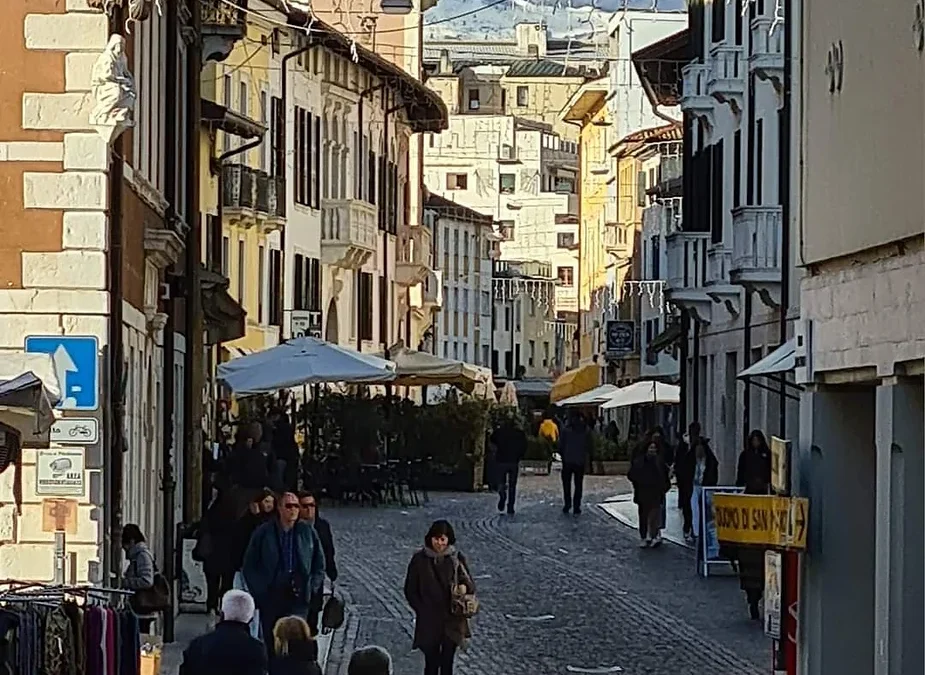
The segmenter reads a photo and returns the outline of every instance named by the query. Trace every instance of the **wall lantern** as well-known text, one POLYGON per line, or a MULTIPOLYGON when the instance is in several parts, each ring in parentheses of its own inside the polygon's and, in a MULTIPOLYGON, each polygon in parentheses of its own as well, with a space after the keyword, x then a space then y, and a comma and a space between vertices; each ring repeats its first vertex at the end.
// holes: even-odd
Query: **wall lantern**
POLYGON ((405 15, 410 14, 413 10, 413 4, 412 0, 381 0, 381 9, 384 14, 397 15, 405 15))

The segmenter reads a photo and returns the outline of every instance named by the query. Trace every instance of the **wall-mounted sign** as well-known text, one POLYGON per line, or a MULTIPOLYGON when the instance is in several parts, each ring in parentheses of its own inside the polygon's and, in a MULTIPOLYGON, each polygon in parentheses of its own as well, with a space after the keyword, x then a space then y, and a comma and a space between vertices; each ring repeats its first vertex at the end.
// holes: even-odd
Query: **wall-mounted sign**
POLYGON ((63 448, 37 450, 36 463, 36 494, 44 496, 70 496, 79 497, 84 494, 85 459, 83 450, 63 448))
POLYGON ((772 470, 771 475, 771 484, 773 489, 776 493, 786 495, 790 492, 789 476, 790 442, 776 437, 772 437, 770 445, 772 470))
POLYGON ((45 499, 42 503, 43 510, 42 525, 43 532, 64 532, 71 535, 77 535, 77 523, 78 501, 73 499, 45 499))
POLYGON ((320 338, 322 331, 322 315, 321 311, 307 310, 292 310, 290 318, 290 333, 292 338, 309 337, 313 337, 320 338))
POLYGON ((57 420, 52 426, 50 432, 50 440, 54 443, 69 445, 95 445, 99 440, 99 424, 96 418, 67 418, 57 420))
POLYGON ((775 551, 765 551, 765 579, 764 602, 764 630, 766 635, 774 639, 781 639, 781 615, 782 561, 782 553, 775 551))
POLYGON ((806 549, 809 503, 806 498, 792 498, 767 495, 715 494, 713 498, 713 511, 718 541, 749 545, 759 545, 774 548, 806 549))
POLYGON ((607 357, 621 357, 635 352, 635 322, 631 321, 609 320, 606 323, 606 347, 605 351, 607 357))

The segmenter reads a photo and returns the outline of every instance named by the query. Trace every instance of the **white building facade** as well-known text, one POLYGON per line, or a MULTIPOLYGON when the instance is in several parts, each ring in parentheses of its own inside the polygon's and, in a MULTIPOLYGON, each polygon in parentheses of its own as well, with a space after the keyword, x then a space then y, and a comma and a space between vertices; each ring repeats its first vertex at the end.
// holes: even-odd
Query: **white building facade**
POLYGON ((492 262, 497 255, 496 246, 498 238, 493 232, 493 221, 491 217, 445 199, 434 194, 428 194, 425 199, 425 213, 432 214, 435 245, 435 265, 440 272, 442 308, 436 318, 434 336, 438 356, 491 368, 492 262))

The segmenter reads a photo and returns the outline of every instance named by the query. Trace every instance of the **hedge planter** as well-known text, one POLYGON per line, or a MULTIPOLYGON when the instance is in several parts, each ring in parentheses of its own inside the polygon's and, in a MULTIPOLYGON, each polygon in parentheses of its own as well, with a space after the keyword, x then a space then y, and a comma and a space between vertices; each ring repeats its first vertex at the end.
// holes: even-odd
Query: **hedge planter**
POLYGON ((609 476, 626 475, 630 468, 630 461, 595 461, 592 465, 593 471, 595 475, 604 475, 609 476))
POLYGON ((523 460, 520 465, 520 475, 549 475, 551 472, 551 462, 542 460, 523 460))

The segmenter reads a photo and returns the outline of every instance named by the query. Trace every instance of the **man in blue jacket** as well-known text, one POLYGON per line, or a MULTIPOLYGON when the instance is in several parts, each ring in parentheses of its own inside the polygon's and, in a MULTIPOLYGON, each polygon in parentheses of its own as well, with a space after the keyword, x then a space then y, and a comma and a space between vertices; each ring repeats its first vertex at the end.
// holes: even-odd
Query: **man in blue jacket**
POLYGON ((286 492, 279 499, 278 517, 260 526, 253 534, 244 557, 243 573, 248 589, 253 596, 259 610, 264 639, 269 653, 273 650, 273 629, 278 618, 293 615, 307 617, 311 595, 322 592, 325 573, 325 561, 320 539, 311 524, 299 520, 300 506, 297 495, 286 492))

